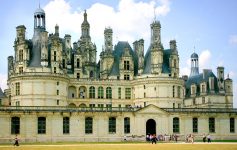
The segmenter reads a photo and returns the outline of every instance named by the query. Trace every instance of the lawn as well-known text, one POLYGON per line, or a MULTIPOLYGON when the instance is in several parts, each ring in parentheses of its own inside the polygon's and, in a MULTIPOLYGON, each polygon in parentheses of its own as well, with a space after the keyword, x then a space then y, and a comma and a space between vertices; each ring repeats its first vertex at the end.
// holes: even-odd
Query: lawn
POLYGON ((0 150, 51 150, 100 150, 148 150, 152 149, 152 150, 156 149, 163 150, 236 150, 237 148, 237 144, 235 143, 206 143, 207 144, 200 143, 196 143, 192 144, 188 143, 171 143, 173 144, 167 143, 163 143, 153 144, 153 145, 149 143, 130 143, 126 144, 122 143, 105 143, 107 144, 99 143, 87 143, 83 144, 58 144, 52 145, 54 144, 40 145, 33 145, 35 144, 29 145, 20 145, 19 147, 15 147, 11 145, 0 145, 0 150))

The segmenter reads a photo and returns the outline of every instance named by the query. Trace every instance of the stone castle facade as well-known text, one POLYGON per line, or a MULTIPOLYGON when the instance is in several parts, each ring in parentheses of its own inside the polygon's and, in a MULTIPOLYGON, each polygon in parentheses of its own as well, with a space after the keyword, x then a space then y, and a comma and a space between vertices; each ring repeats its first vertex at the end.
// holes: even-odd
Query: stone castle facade
POLYGON ((14 42, 14 48, 15 56, 8 56, 8 87, 2 95, 0 111, 0 124, 3 130, 0 131, 0 142, 5 142, 11 139, 17 133, 24 142, 49 141, 121 141, 125 135, 132 140, 144 140, 146 134, 177 134, 181 137, 191 133, 199 136, 204 133, 210 133, 218 139, 236 139, 236 128, 237 110, 233 108, 233 92, 232 81, 229 77, 225 79, 224 72, 224 67, 217 67, 217 76, 210 70, 204 69, 203 73, 199 73, 198 56, 195 52, 191 56, 191 75, 180 78, 179 67, 179 56, 176 41, 171 39, 169 49, 164 49, 161 40, 161 25, 159 21, 154 20, 151 25, 151 43, 144 56, 144 39, 136 40, 131 48, 128 42, 120 41, 113 45, 113 30, 105 27, 104 34, 104 45, 98 63, 96 58, 97 48, 90 38, 90 25, 87 19, 86 10, 84 14, 84 20, 81 26, 81 37, 77 42, 71 43, 71 36, 67 34, 62 39, 59 35, 59 26, 55 25, 55 33, 49 35, 46 30, 45 13, 43 9, 39 8, 34 12, 34 34, 32 39, 25 39, 26 27, 22 25, 16 27, 16 38, 14 42))

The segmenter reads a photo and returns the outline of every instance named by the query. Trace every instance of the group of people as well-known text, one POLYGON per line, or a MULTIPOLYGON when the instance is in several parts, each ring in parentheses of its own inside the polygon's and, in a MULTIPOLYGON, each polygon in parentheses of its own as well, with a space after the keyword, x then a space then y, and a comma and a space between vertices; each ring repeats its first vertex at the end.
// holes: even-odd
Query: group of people
POLYGON ((176 141, 177 143, 178 139, 178 135, 177 134, 169 135, 164 134, 166 135, 160 135, 156 136, 155 134, 147 134, 146 139, 146 141, 151 141, 152 145, 154 142, 156 145, 156 141, 176 141))

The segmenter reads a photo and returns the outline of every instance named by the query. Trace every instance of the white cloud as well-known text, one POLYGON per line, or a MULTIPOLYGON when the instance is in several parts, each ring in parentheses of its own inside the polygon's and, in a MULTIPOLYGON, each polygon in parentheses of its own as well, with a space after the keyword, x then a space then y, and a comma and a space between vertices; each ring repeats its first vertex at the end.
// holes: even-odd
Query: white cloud
POLYGON ((201 69, 206 69, 210 68, 210 62, 211 54, 210 50, 206 49, 208 50, 203 50, 200 55, 199 58, 199 64, 201 69))
POLYGON ((7 89, 7 74, 0 74, 0 86, 2 90, 7 89))
MULTIPOLYGON (((140 38, 144 38, 147 43, 150 35, 150 24, 154 17, 154 8, 156 16, 165 16, 170 10, 170 4, 169 0, 151 0, 147 2, 140 1, 135 3, 135 0, 120 0, 119 3, 118 8, 114 8, 108 5, 100 3, 99 2, 91 5, 87 10, 88 18, 89 24, 90 22, 92 42, 95 42, 97 46, 98 52, 101 50, 104 34, 103 36, 104 28, 108 26, 112 27, 113 31, 114 44, 119 40, 127 41, 131 43, 136 40, 140 38)), ((65 0, 53 0, 48 3, 44 8, 46 15, 46 20, 47 30, 50 32, 54 32, 54 27, 57 23, 60 28, 61 37, 65 34, 72 34, 72 42, 76 41, 80 38, 81 28, 81 24, 83 20, 83 15, 84 11, 80 11, 80 9, 73 11, 70 3, 65 0)), ((77 8, 81 8, 80 6, 76 6, 77 8)))
POLYGON ((229 43, 233 45, 237 45, 237 35, 231 35, 229 38, 229 43))

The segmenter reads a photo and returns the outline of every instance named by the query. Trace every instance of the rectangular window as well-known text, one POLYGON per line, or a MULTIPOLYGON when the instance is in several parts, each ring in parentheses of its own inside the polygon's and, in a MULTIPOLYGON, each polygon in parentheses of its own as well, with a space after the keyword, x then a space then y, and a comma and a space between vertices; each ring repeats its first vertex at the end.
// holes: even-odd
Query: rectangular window
POLYGON ((193 118, 193 133, 197 133, 198 131, 198 118, 193 118))
POLYGON ((205 93, 206 91, 205 85, 203 84, 201 85, 202 93, 205 93))
POLYGON ((202 104, 205 104, 205 97, 202 97, 202 104))
POLYGON ((66 67, 66 63, 64 58, 62 64, 64 66, 62 66, 64 70, 66 67))
POLYGON ((178 107, 179 108, 181 108, 181 104, 179 102, 178 107))
POLYGON ((235 133, 235 118, 230 118, 230 133, 235 133))
POLYGON ((124 80, 130 80, 130 75, 126 74, 124 76, 124 80))
POLYGON ((23 50, 20 50, 19 53, 19 61, 22 62, 23 60, 23 50))
POLYGON ((80 73, 77 73, 77 79, 80 79, 80 73))
POLYGON ((91 117, 87 117, 85 120, 85 134, 92 134, 93 132, 93 119, 91 117))
POLYGON ((129 70, 130 69, 129 66, 129 61, 124 61, 124 70, 129 70))
POLYGON ((95 104, 89 104, 90 109, 91 108, 95 108, 95 104))
POLYGON ((173 133, 179 133, 179 118, 175 117, 174 119, 173 117, 173 133))
POLYGON ((53 55, 54 59, 52 60, 56 61, 56 56, 57 58, 56 51, 54 51, 54 57, 53 55))
POLYGON ((119 87, 118 90, 118 99, 121 99, 121 87, 119 87))
POLYGON ((124 117, 124 132, 125 134, 129 134, 130 132, 130 118, 126 117, 125 119, 124 117))
POLYGON ((100 108, 103 108, 104 106, 104 104, 98 104, 99 109, 100 108))
POLYGON ((57 100, 57 105, 59 105, 59 100, 57 100))
POLYGON ((46 118, 44 117, 38 117, 38 134, 46 134, 46 118))
POLYGON ((81 60, 77 59, 77 68, 80 68, 80 61, 81 60))
POLYGON ((16 106, 20 106, 20 101, 16 101, 16 106))
POLYGON ((20 132, 20 118, 18 117, 12 117, 11 120, 11 134, 19 134, 20 132))
POLYGON ((209 131, 210 133, 214 133, 215 131, 215 118, 209 118, 209 131))
POLYGON ((69 134, 70 132, 70 118, 68 117, 63 117, 63 134, 69 134))
POLYGON ((19 74, 22 74, 23 72, 23 67, 19 67, 19 74))
POLYGON ((181 98, 181 88, 182 87, 178 86, 178 90, 177 93, 178 91, 177 95, 178 93, 178 98, 181 98))
POLYGON ((59 90, 57 90, 57 95, 59 95, 59 90))
POLYGON ((173 93, 173 97, 175 97, 175 86, 173 86, 173 91, 172 89, 173 93))
POLYGON ((175 103, 173 103, 173 108, 175 108, 175 103))
POLYGON ((114 117, 110 117, 109 120, 109 133, 116 133, 116 118, 114 117))
POLYGON ((131 88, 125 88, 125 99, 131 99, 131 88))
POLYGON ((21 83, 17 82, 15 84, 16 91, 16 95, 20 95, 20 84, 21 83))
POLYGON ((2 99, 0 99, 0 107, 2 104, 2 99))
POLYGON ((56 67, 54 67, 54 73, 58 72, 57 71, 56 67))
POLYGON ((112 88, 111 87, 107 87, 106 90, 106 99, 112 99, 112 88))
POLYGON ((59 85, 59 81, 58 80, 57 85, 59 85))

